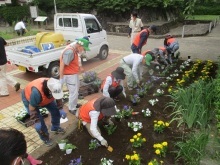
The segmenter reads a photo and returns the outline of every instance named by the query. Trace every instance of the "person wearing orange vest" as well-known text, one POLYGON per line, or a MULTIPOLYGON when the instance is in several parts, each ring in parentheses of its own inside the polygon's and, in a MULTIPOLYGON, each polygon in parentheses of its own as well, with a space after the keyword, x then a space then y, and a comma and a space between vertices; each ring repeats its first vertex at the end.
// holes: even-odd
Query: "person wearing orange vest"
POLYGON ((35 80, 34 80, 28 84, 27 85, 22 91, 21 94, 23 103, 26 109, 30 115, 30 119, 35 121, 35 128, 40 138, 47 146, 51 146, 53 144, 50 138, 49 137, 49 133, 43 117, 41 116, 40 111, 39 109, 45 107, 50 112, 51 116, 51 121, 52 125, 51 128, 51 132, 60 133, 65 133, 64 129, 60 127, 60 120, 61 116, 66 117, 66 114, 62 108, 62 104, 59 105, 55 100, 61 100, 63 97, 63 93, 62 89, 61 84, 58 79, 50 78, 39 78, 35 80))
POLYGON ((114 71, 109 75, 106 78, 102 83, 101 88, 102 93, 103 91, 103 96, 110 97, 114 99, 115 101, 119 101, 117 97, 120 93, 124 93, 123 94, 126 98, 125 90, 123 84, 123 80, 124 80, 126 75, 124 73, 124 69, 121 67, 117 67, 115 71, 114 71))
POLYGON ((110 117, 116 114, 116 108, 115 103, 113 99, 108 97, 102 96, 103 97, 93 99, 88 102, 80 107, 79 112, 79 119, 81 119, 83 124, 86 128, 91 136, 94 138, 98 139, 101 143, 101 145, 108 147, 108 143, 107 142, 101 135, 100 129, 99 129, 98 125, 98 121, 104 120, 104 122, 108 121, 108 124, 114 124, 110 119, 110 117))
POLYGON ((88 46, 89 46, 89 39, 81 38, 80 38, 76 40, 78 41, 73 43, 72 43, 66 46, 66 47, 63 51, 60 58, 60 81, 63 86, 64 82, 66 84, 69 91, 69 102, 68 109, 69 107, 69 112, 75 115, 78 107, 80 106, 77 104, 78 98, 78 93, 80 84, 78 75, 80 70, 83 71, 82 67, 80 66, 80 62, 81 60, 79 56, 81 54, 85 51, 89 51, 90 50, 88 46))
POLYGON ((147 43, 147 40, 149 36, 151 33, 155 33, 156 31, 156 26, 154 25, 150 26, 149 28, 145 29, 144 29, 138 33, 135 37, 131 46, 131 49, 133 53, 137 53, 141 54, 141 50, 143 46, 147 43))
MULTIPOLYGON (((166 49, 168 54, 168 58, 170 65, 172 62, 172 58, 174 58, 174 57, 174 53, 179 49, 179 45, 178 41, 171 35, 170 34, 166 35, 166 36, 164 40, 164 46, 166 49)), ((175 58, 179 58, 177 57, 175 57, 175 58)))
POLYGON ((168 59, 167 55, 167 51, 166 48, 162 46, 163 47, 156 48, 154 49, 159 49, 159 55, 157 59, 157 60, 159 63, 160 64, 165 64, 166 66, 169 65, 167 59, 168 61, 167 57, 168 59))

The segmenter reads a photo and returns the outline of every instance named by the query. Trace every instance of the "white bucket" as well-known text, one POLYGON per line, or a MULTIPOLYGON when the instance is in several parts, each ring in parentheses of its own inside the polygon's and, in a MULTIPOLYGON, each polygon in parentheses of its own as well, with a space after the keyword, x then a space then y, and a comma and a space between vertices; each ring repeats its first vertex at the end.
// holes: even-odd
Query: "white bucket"
POLYGON ((60 143, 58 144, 60 149, 63 150, 64 150, 64 149, 66 145, 66 143, 60 143))
POLYGON ((66 149, 66 154, 71 154, 72 150, 73 149, 66 149))

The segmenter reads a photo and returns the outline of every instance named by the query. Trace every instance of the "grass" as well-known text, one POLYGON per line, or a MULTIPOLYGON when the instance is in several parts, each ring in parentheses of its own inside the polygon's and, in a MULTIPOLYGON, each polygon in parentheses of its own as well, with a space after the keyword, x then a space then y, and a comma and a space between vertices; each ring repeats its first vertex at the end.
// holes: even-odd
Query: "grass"
POLYGON ((220 17, 219 15, 191 15, 193 16, 189 16, 189 17, 185 19, 190 20, 212 20, 219 19, 220 17))

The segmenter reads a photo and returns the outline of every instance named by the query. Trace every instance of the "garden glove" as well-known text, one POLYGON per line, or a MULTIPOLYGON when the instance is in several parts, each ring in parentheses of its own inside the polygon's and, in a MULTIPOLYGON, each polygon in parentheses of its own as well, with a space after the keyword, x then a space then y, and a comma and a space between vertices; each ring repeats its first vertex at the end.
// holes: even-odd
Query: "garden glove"
POLYGON ((124 90, 122 93, 126 99, 126 94, 124 90))
POLYGON ((107 120, 108 124, 109 125, 114 125, 114 124, 110 118, 107 120))
POLYGON ((60 112, 60 116, 64 119, 67 117, 67 113, 62 109, 60 109, 59 112, 60 112))
POLYGON ((108 144, 106 140, 104 139, 100 141, 102 146, 108 147, 108 144))

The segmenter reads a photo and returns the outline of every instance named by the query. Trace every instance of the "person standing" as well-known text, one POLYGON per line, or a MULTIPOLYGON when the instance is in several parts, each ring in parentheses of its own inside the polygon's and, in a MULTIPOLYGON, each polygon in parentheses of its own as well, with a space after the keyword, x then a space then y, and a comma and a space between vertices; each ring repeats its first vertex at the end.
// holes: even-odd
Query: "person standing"
POLYGON ((125 91, 123 83, 123 79, 124 80, 126 75, 124 73, 124 69, 121 67, 117 67, 115 71, 114 71, 109 75, 106 78, 102 83, 101 88, 102 93, 103 91, 103 96, 110 97, 114 99, 115 101, 119 101, 117 96, 121 93, 126 97, 125 91))
POLYGON ((154 25, 150 26, 149 28, 145 29, 144 29, 138 33, 137 34, 134 38, 133 42, 131 46, 131 49, 133 53, 136 53, 141 54, 141 50, 142 48, 147 42, 149 35, 156 32, 156 26, 154 25))
POLYGON ((35 128, 40 138, 45 144, 45 145, 50 146, 53 144, 50 138, 49 137, 49 133, 43 117, 41 115, 39 109, 45 107, 50 112, 51 116, 51 121, 52 125, 50 131, 56 133, 65 133, 64 129, 60 127, 60 118, 62 117, 66 118, 66 113, 62 108, 62 104, 57 104, 61 102, 56 102, 55 99, 60 101, 63 97, 63 93, 60 81, 56 79, 52 78, 39 78, 35 80, 34 80, 28 84, 27 85, 21 93, 22 100, 24 105, 26 109, 30 115, 30 119, 35 121, 35 128))
POLYGON ((144 56, 140 54, 135 53, 126 56, 120 60, 120 64, 119 64, 124 70, 127 77, 127 86, 128 90, 132 90, 132 89, 137 87, 138 84, 139 86, 141 79, 142 81, 143 65, 147 64, 148 65, 149 65, 153 58, 149 55, 144 56))
POLYGON ((77 106, 78 97, 78 93, 80 85, 79 78, 78 74, 80 70, 83 70, 81 66, 80 68, 79 61, 79 54, 81 54, 85 51, 89 51, 89 40, 88 40, 84 38, 80 38, 76 40, 78 41, 68 45, 67 46, 63 51, 60 58, 60 81, 63 86, 64 82, 66 84, 69 91, 69 102, 68 109, 69 107, 69 112, 75 115, 79 106, 78 104, 77 106))
POLYGON ((0 39, 0 85, 1 83, 0 88, 0 97, 9 96, 9 93, 7 85, 8 84, 15 88, 16 93, 20 88, 20 83, 16 82, 12 77, 6 74, 7 60, 6 54, 5 47, 7 44, 7 43, 1 36, 0 39))
POLYGON ((79 112, 79 119, 81 119, 83 124, 86 128, 89 134, 94 138, 98 139, 101 143, 102 146, 108 147, 108 143, 107 142, 102 136, 100 130, 98 126, 98 121, 105 120, 103 121, 107 124, 114 124, 110 119, 111 116, 116 114, 116 110, 115 103, 113 99, 108 97, 102 96, 103 97, 93 99, 88 102, 80 107, 79 112))
POLYGON ((132 12, 131 15, 131 19, 129 25, 129 30, 128 37, 132 38, 131 39, 131 45, 133 42, 133 40, 137 33, 139 33, 142 29, 143 31, 143 24, 141 19, 137 17, 137 13, 136 12, 132 12))
POLYGON ((11 128, 0 128, 0 149, 1 147, 0 154, 0 163, 3 165, 17 165, 24 164, 24 163, 23 159, 26 158, 31 164, 32 165, 42 164, 43 163, 41 160, 37 160, 35 159, 30 155, 26 153, 27 149, 27 145, 24 134, 21 132, 15 129, 11 128))
POLYGON ((21 20, 20 22, 16 23, 14 30, 15 30, 18 36, 20 36, 20 35, 22 36, 26 33, 24 32, 28 32, 28 30, 27 30, 25 25, 23 21, 21 20))

